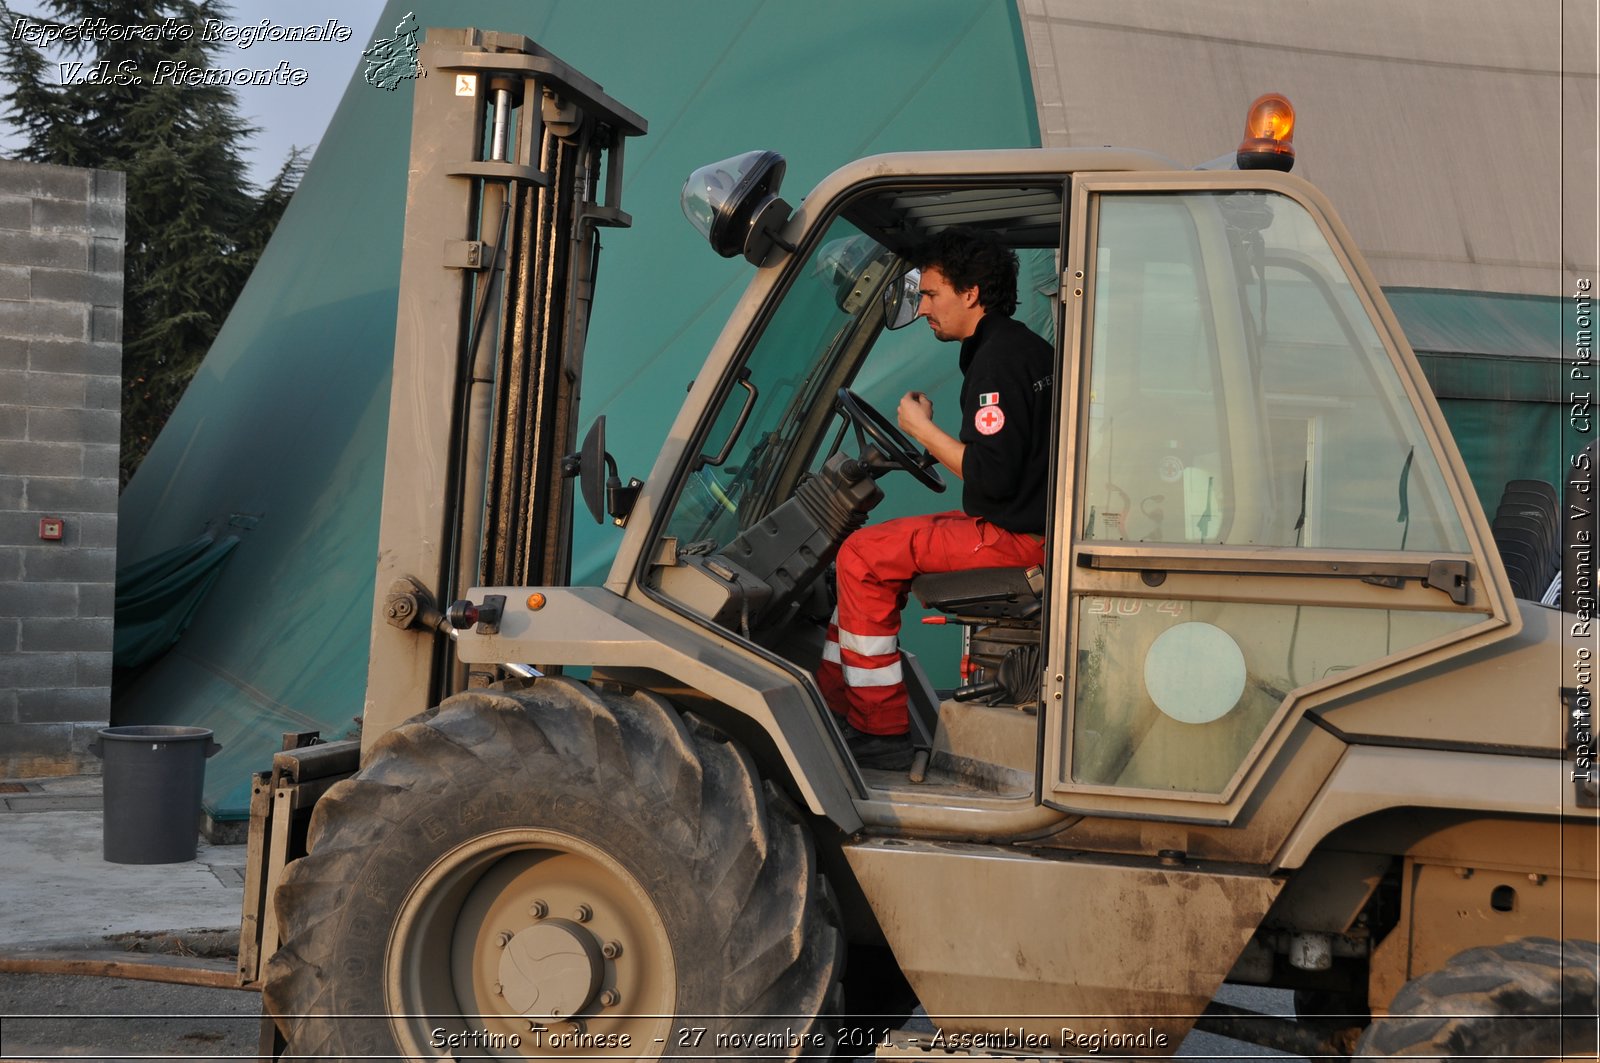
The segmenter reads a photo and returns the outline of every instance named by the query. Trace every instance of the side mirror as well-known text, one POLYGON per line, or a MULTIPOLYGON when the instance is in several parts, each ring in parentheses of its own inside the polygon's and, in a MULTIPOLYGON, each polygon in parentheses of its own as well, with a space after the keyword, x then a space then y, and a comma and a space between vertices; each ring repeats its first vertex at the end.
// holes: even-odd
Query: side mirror
POLYGON ((596 523, 604 523, 604 483, 601 468, 610 459, 605 450, 605 416, 601 415, 595 421, 586 435, 577 456, 580 493, 585 504, 596 523))
POLYGON ((580 492, 585 504, 595 521, 603 524, 608 510, 615 526, 624 526, 642 486, 642 481, 631 477, 627 487, 621 484, 614 459, 605 450, 605 416, 601 414, 590 428, 578 452, 564 457, 562 461, 562 473, 565 478, 578 477, 580 492))
POLYGON ((885 304, 884 320, 886 329, 895 330, 910 324, 916 320, 920 301, 920 270, 913 268, 889 283, 884 290, 883 297, 885 304))
POLYGON ((753 151, 697 168, 685 182, 681 195, 681 205, 685 216, 723 258, 741 254, 754 265, 765 265, 774 248, 794 249, 778 235, 793 211, 777 194, 786 169, 785 159, 774 151, 753 151))

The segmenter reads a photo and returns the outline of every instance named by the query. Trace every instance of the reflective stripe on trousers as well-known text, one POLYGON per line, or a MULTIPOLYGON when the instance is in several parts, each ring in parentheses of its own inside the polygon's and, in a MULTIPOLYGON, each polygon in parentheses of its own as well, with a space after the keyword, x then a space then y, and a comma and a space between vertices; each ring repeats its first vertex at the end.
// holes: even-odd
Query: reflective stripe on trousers
POLYGON ((995 567, 1025 567, 1043 563, 1043 545, 1032 537, 1000 528, 987 521, 958 511, 894 519, 856 531, 842 545, 836 564, 839 599, 817 674, 818 683, 831 708, 859 730, 871 734, 904 734, 909 727, 908 699, 897 641, 900 619, 912 579, 924 573, 995 567))

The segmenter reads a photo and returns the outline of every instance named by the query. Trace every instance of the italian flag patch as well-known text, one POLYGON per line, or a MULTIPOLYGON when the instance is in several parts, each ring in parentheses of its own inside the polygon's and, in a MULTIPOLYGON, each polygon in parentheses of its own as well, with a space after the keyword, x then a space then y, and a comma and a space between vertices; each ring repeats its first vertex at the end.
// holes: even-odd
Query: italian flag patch
POLYGON ((999 392, 990 392, 979 394, 979 403, 980 407, 999 405, 999 392))

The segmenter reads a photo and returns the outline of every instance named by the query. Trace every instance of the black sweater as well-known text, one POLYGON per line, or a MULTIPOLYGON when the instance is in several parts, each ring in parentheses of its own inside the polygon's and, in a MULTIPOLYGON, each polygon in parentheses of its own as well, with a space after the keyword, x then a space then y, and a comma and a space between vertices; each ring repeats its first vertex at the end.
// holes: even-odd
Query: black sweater
POLYGON ((1014 532, 1042 534, 1045 530, 1050 454, 1054 351, 1050 344, 1015 319, 988 313, 980 321, 973 335, 962 342, 959 365, 965 377, 961 392, 962 421, 959 438, 966 446, 963 462, 963 511, 1014 532))

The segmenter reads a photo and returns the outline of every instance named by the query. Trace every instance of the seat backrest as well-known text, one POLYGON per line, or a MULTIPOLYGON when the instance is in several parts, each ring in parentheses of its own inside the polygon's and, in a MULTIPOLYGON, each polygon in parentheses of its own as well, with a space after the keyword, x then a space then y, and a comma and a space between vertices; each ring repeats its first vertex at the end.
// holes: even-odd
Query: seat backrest
POLYGON ((1560 568, 1560 537, 1561 517, 1555 488, 1548 483, 1534 480, 1514 480, 1507 484, 1492 523, 1494 538, 1517 598, 1538 601, 1560 568))

